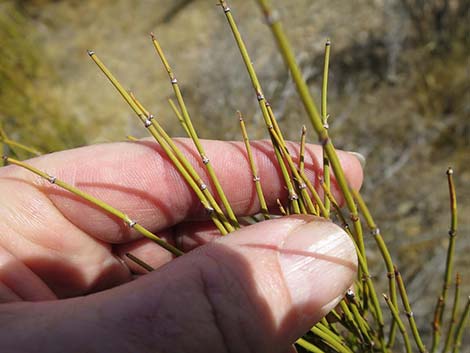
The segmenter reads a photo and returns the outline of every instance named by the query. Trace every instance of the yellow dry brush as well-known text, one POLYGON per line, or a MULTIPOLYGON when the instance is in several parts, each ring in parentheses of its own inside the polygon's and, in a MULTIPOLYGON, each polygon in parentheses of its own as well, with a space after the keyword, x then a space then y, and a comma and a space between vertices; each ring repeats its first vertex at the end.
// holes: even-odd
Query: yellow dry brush
MULTIPOLYGON (((328 131, 327 87, 331 41, 326 40, 321 95, 321 108, 319 113, 297 63, 279 18, 267 0, 258 0, 259 5, 272 32, 299 94, 300 100, 323 148, 323 173, 320 183, 325 198, 321 198, 306 175, 304 169, 304 159, 307 129, 303 126, 301 132, 298 163, 294 163, 271 105, 266 98, 231 9, 226 1, 220 0, 220 6, 232 32, 253 87, 253 95, 257 100, 288 194, 287 204, 278 199, 278 210, 269 210, 265 201, 257 168, 253 158, 245 121, 239 111, 238 116, 251 172, 260 204, 261 214, 252 217, 252 222, 259 222, 270 218, 272 213, 291 214, 311 214, 337 221, 354 241, 358 255, 359 269, 354 291, 350 289, 336 308, 296 342, 299 351, 319 353, 339 352, 343 353, 362 352, 459 352, 464 329, 470 310, 470 297, 462 313, 458 313, 460 294, 460 276, 453 273, 454 250, 457 232, 457 203, 452 168, 448 168, 447 175, 449 189, 451 218, 447 256, 442 288, 436 304, 433 322, 433 335, 429 351, 422 340, 408 298, 404 283, 384 241, 381 233, 360 193, 349 187, 328 131), (388 293, 382 295, 380 301, 368 268, 368 260, 364 243, 364 233, 362 219, 374 239, 382 257, 388 281, 388 293), (347 207, 347 212, 340 207, 330 191, 330 173, 334 174, 347 207), (450 306, 447 300, 454 276, 456 276, 454 295, 450 306), (451 320, 444 323, 444 311, 451 306, 451 320), (401 337, 397 340, 397 330, 401 337)), ((114 86, 157 142, 195 194, 222 235, 228 234, 240 228, 240 221, 236 217, 200 142, 174 72, 168 62, 155 34, 151 33, 151 41, 167 73, 175 95, 176 103, 170 99, 169 103, 183 128, 192 140, 207 171, 210 180, 204 180, 198 173, 159 123, 157 117, 150 113, 134 95, 126 90, 100 59, 94 51, 87 51, 90 57, 114 86), (215 195, 206 187, 210 183, 214 185, 215 195)), ((112 206, 48 174, 12 157, 3 156, 4 164, 14 164, 27 169, 54 184, 88 201, 119 218, 126 224, 178 257, 184 253, 149 231, 112 206)), ((41 152, 10 139, 0 127, 0 140, 2 149, 7 145, 9 151, 22 150, 38 156, 41 152)), ((148 271, 152 271, 153 267, 131 254, 126 254, 130 259, 148 271)), ((129 135, 131 141, 136 139, 129 135)))

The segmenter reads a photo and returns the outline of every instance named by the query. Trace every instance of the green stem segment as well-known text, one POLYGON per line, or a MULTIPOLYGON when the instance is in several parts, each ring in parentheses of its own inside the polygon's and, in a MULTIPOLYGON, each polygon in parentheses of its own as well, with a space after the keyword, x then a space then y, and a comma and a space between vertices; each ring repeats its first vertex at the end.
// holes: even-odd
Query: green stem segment
POLYGON ((149 272, 155 271, 154 270, 154 268, 148 264, 146 262, 135 256, 130 253, 126 253, 125 255, 132 261, 149 272))
POLYGON ((197 149, 201 157, 202 162, 206 166, 209 176, 226 211, 229 219, 234 228, 238 228, 240 227, 237 219, 225 194, 207 155, 194 128, 187 108, 185 103, 175 75, 172 70, 165 56, 161 47, 154 34, 152 33, 151 35, 154 46, 168 74, 181 111, 184 122, 197 149))
POLYGON ((89 51, 88 54, 114 86, 134 111, 144 125, 163 149, 174 165, 191 188, 196 194, 216 226, 222 234, 226 234, 233 229, 207 187, 189 162, 179 150, 168 135, 151 114, 142 108, 141 104, 126 91, 119 82, 93 51, 89 51))
POLYGON ((261 182, 253 156, 249 139, 245 124, 241 112, 238 112, 240 126, 247 153, 248 159, 252 173, 253 180, 260 205, 260 209, 264 219, 270 219, 269 213, 263 192, 261 182))
MULTIPOLYGON (((396 308, 398 307, 398 300, 395 277, 395 270, 392 258, 382 236, 379 228, 375 222, 367 206, 359 192, 353 190, 352 192, 362 214, 375 240, 385 264, 387 271, 389 290, 389 294, 392 305, 396 308)), ((395 320, 393 320, 390 330, 387 347, 393 347, 396 333, 397 324, 395 320)))
POLYGON ((412 351, 411 349, 411 345, 407 331, 403 322, 400 317, 397 307, 393 304, 389 297, 385 294, 383 294, 383 296, 397 325, 399 329, 402 334, 405 347, 407 353, 411 353, 412 351))
POLYGON ((446 353, 449 351, 451 345, 454 338, 455 326, 457 322, 457 314, 459 305, 460 289, 461 279, 459 273, 456 274, 455 285, 454 299, 453 306, 450 321, 443 351, 441 352, 446 353))
MULTIPOLYGON (((328 78, 329 66, 331 43, 328 38, 325 45, 324 64, 322 84, 321 103, 321 118, 324 128, 328 129, 329 125, 328 124, 327 101, 328 83, 328 78)), ((323 176, 324 182, 329 190, 330 187, 330 165, 328 157, 323 148, 323 176)), ((330 202, 326 194, 324 198, 324 203, 327 213, 326 217, 329 218, 330 206, 330 202)))
POLYGON ((434 313, 433 332, 433 338, 431 352, 434 353, 437 349, 440 341, 441 333, 440 327, 442 322, 443 315, 445 308, 448 290, 451 282, 453 269, 453 260, 455 249, 455 244, 457 232, 457 204, 455 187, 453 177, 454 171, 450 166, 446 172, 448 181, 450 208, 451 220, 450 218, 449 242, 446 259, 446 266, 441 293, 438 299, 434 313))
POLYGON ((395 268, 395 276, 402 301, 403 305, 405 309, 405 313, 408 319, 411 330, 418 349, 420 353, 427 353, 428 351, 423 343, 418 330, 414 316, 413 312, 410 305, 404 283, 399 271, 395 268))
POLYGON ((319 137, 320 142, 324 148, 332 167, 337 181, 342 191, 352 219, 355 230, 356 240, 358 244, 360 252, 365 256, 365 248, 363 240, 362 229, 358 215, 357 209, 350 191, 347 180, 332 142, 328 136, 328 132, 323 125, 322 121, 314 102, 311 96, 307 85, 303 78, 300 70, 297 64, 292 50, 279 20, 273 13, 267 0, 257 0, 266 17, 267 22, 270 26, 285 62, 290 71, 298 92, 313 126, 319 137))
MULTIPOLYGON (((238 47, 254 89, 265 124, 268 129, 274 124, 271 119, 260 83, 249 55, 244 42, 241 36, 228 4, 223 0, 219 0, 221 6, 224 12, 238 47)), ((276 158, 277 160, 288 191, 288 196, 290 204, 294 213, 300 213, 300 209, 297 194, 294 187, 286 165, 282 157, 280 150, 281 146, 278 146, 276 142, 272 141, 276 158)))
POLYGON ((153 241, 176 256, 180 256, 184 253, 165 241, 128 217, 127 215, 101 200, 93 196, 42 171, 26 163, 4 156, 3 159, 7 162, 19 166, 28 170, 48 181, 52 184, 56 185, 95 205, 101 209, 117 217, 126 223, 131 228, 135 230, 147 238, 153 241))

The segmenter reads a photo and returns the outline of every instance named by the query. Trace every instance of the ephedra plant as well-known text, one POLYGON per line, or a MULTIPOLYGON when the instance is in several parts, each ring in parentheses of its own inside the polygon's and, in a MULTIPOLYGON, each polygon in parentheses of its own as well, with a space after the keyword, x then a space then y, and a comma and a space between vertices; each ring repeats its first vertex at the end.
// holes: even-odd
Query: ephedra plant
MULTIPOLYGON (((447 180, 449 188, 451 217, 447 257, 441 292, 437 298, 434 313, 432 342, 423 342, 410 306, 406 289, 397 265, 393 261, 381 233, 361 195, 349 187, 328 131, 327 93, 329 60, 331 43, 327 40, 325 48, 322 91, 320 112, 316 107, 306 83, 303 78, 279 19, 266 0, 257 0, 294 82, 301 102, 323 149, 323 172, 319 180, 313 181, 307 178, 304 168, 304 158, 307 129, 304 125, 301 130, 298 160, 294 158, 286 143, 271 105, 276 103, 267 100, 231 10, 226 1, 220 0, 220 7, 232 32, 253 87, 253 95, 257 100, 288 195, 287 201, 278 200, 278 209, 268 209, 263 195, 262 184, 251 151, 250 143, 242 113, 238 112, 240 126, 261 210, 260 214, 250 217, 250 222, 260 222, 280 214, 312 214, 339 223, 355 243, 359 266, 358 275, 354 288, 349 290, 338 306, 307 333, 296 341, 299 351, 352 353, 357 352, 459 352, 470 309, 470 301, 468 297, 463 312, 458 312, 460 297, 460 276, 453 271, 454 252, 457 235, 457 202, 452 168, 447 168, 447 180), (368 260, 364 239, 366 232, 371 234, 383 259, 384 273, 388 280, 387 294, 379 294, 369 271, 368 260), (330 179, 333 174, 345 200, 346 208, 340 208, 330 189, 330 179), (323 197, 314 189, 314 184, 322 185, 323 197), (450 321, 446 320, 445 312, 450 312, 450 321)), ((159 119, 147 110, 134 94, 126 90, 93 50, 88 51, 89 56, 117 90, 164 151, 184 179, 197 196, 214 224, 223 236, 241 227, 241 223, 234 213, 217 178, 216 174, 195 130, 176 77, 155 35, 151 33, 151 40, 173 87, 176 102, 169 100, 175 114, 194 144, 202 162, 206 167, 210 180, 203 179, 159 123, 159 119), (206 186, 210 183, 214 186, 215 194, 206 186)), ((182 251, 169 244, 112 206, 49 174, 23 162, 5 155, 4 162, 17 165, 27 169, 54 184, 88 201, 119 218, 129 226, 155 242, 176 256, 185 256, 182 251)), ((10 152, 21 149, 36 155, 41 152, 10 139, 4 131, 0 129, 1 146, 8 146, 10 152)), ((153 271, 152 267, 129 252, 128 257, 148 271, 153 271)))

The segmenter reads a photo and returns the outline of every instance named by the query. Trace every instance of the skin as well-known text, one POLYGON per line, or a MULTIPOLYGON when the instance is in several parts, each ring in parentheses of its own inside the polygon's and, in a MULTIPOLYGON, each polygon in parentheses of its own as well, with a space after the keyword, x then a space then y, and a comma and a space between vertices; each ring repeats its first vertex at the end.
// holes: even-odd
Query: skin
MULTIPOLYGON (((117 143, 91 146, 52 154, 33 159, 29 163, 109 203, 150 230, 188 253, 174 260, 168 252, 147 240, 112 216, 15 166, 0 167, 0 351, 5 352, 55 351, 100 352, 107 350, 115 352, 293 352, 292 343, 337 304, 354 279, 357 265, 353 244, 344 232, 332 223, 310 216, 289 216, 245 227, 225 237, 218 236, 200 203, 158 146, 148 141, 135 143, 117 143), (146 272, 123 255, 129 251, 157 269, 146 276, 135 276, 146 272)), ((260 209, 242 143, 204 141, 204 146, 236 215, 251 215, 260 209)), ((268 141, 253 142, 253 150, 268 206, 275 211, 277 198, 285 202, 287 196, 268 141)), ((339 156, 351 187, 358 189, 362 181, 362 170, 357 158, 341 151, 339 156)), ((316 180, 321 166, 321 147, 309 145, 306 154, 306 170, 312 181, 316 180)), ((183 139, 177 142, 203 179, 207 180, 205 171, 190 142, 183 139)), ((289 148, 294 157, 298 148, 292 144, 289 148)), ((333 194, 341 200, 333 180, 333 194)))

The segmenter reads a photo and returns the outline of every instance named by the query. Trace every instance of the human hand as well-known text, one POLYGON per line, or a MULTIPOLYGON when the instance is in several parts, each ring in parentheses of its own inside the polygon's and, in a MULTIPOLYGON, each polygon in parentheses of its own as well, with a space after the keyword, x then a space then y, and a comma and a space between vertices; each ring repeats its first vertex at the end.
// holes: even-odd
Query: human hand
MULTIPOLYGON (((5 352, 56 351, 121 352, 287 352, 294 341, 337 304, 354 279, 356 264, 354 247, 344 232, 332 223, 309 216, 284 217, 243 228, 225 237, 218 237, 214 227, 207 221, 202 206, 159 147, 149 142, 96 145, 48 155, 29 161, 35 166, 94 195, 112 205, 171 243, 185 250, 195 249, 174 261, 168 252, 124 225, 122 221, 17 167, 11 166, 0 169, 0 300, 0 351, 5 352), (156 268, 154 272, 132 281, 132 273, 142 270, 123 256, 128 251, 156 268)), ((205 147, 230 202, 238 215, 254 214, 260 209, 242 144, 205 140, 205 147)), ((268 142, 254 142, 253 149, 268 206, 275 210, 276 198, 286 199, 286 193, 268 142)), ((338 154, 351 186, 358 189, 362 181, 362 169, 355 157, 345 152, 338 154)), ((306 171, 313 181, 321 168, 321 147, 308 145, 306 156, 306 171)), ((189 140, 180 140, 179 144, 199 173, 205 175, 204 169, 189 140)), ((333 193, 340 199, 333 182, 333 193)))

